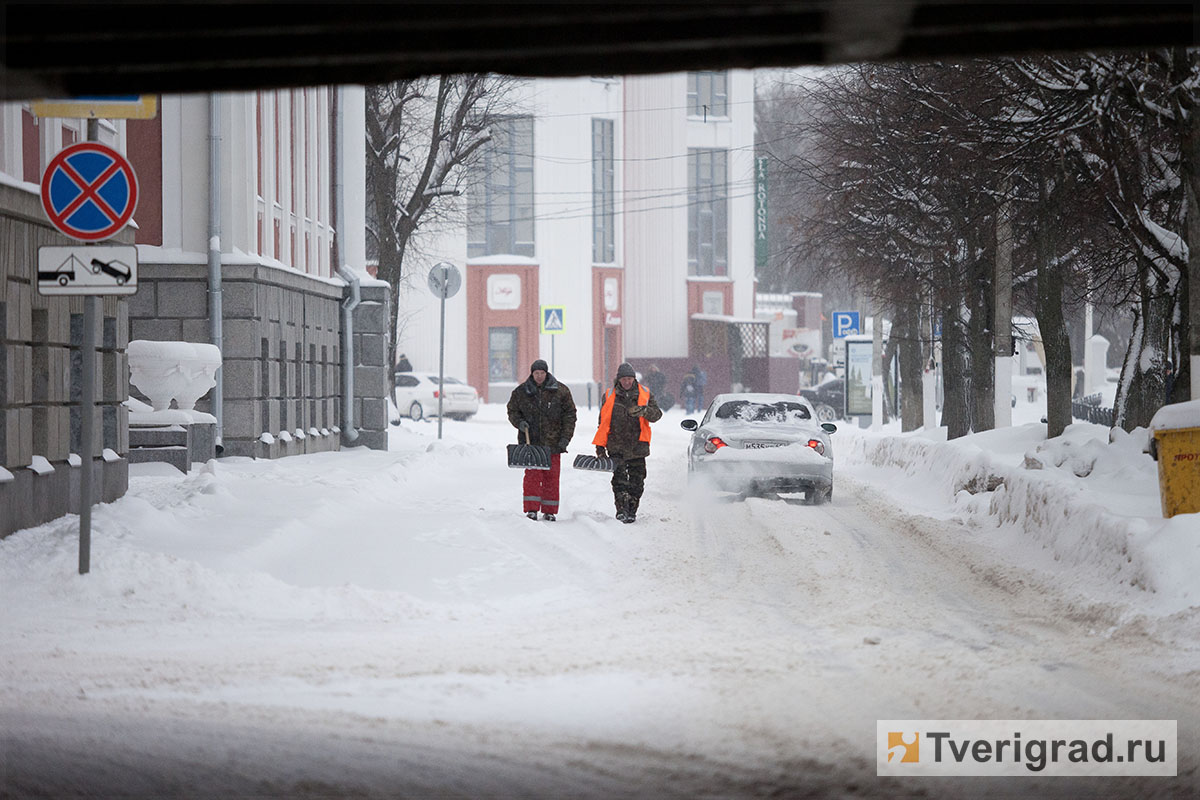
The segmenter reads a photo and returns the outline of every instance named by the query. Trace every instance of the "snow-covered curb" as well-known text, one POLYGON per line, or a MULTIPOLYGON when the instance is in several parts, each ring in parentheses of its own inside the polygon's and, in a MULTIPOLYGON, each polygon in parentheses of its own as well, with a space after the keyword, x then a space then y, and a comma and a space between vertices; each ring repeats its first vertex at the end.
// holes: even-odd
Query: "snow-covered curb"
POLYGON ((1020 559, 1047 572, 1059 583, 1110 587, 1139 612, 1164 616, 1200 604, 1200 514, 1187 514, 1164 520, 1158 512, 1156 465, 1143 451, 1149 434, 1142 428, 1131 434, 1087 424, 1076 424, 1058 439, 1032 444, 1017 458, 1000 455, 973 442, 975 435, 951 442, 933 440, 920 433, 878 437, 853 431, 839 442, 842 464, 862 463, 900 473, 891 490, 897 495, 913 487, 943 503, 946 511, 984 530, 994 530, 997 542, 1015 533, 1016 547, 1035 557, 1020 559))

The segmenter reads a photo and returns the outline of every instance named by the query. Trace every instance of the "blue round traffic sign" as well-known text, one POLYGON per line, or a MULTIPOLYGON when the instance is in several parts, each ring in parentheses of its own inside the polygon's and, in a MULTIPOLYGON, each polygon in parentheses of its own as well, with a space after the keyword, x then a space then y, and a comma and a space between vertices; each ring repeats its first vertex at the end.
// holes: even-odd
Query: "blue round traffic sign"
POLYGON ((95 142, 81 142, 62 150, 51 160, 42 177, 41 186, 42 205, 51 223, 65 235, 83 241, 99 241, 115 235, 128 223, 136 207, 138 190, 136 176, 131 165, 120 153, 105 145, 95 142))

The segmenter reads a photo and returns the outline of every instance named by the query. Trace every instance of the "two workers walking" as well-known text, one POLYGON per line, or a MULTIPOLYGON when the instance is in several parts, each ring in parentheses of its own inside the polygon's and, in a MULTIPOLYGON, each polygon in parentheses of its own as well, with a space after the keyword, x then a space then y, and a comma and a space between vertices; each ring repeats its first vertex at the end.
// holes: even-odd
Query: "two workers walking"
MULTIPOLYGON (((518 430, 518 442, 550 447, 552 453, 550 470, 526 469, 523 486, 523 510, 530 519, 537 519, 539 510, 544 520, 555 521, 559 506, 560 454, 565 452, 574 432, 576 411, 569 389, 549 374, 545 360, 538 359, 532 364, 529 378, 514 389, 507 405, 509 422, 518 430)), ((602 398, 597 432, 592 440, 598 457, 611 457, 617 462, 611 481, 617 518, 626 524, 635 521, 646 478, 646 459, 650 451, 651 432, 650 424, 659 420, 662 414, 651 391, 637 382, 635 369, 627 361, 619 366, 613 387, 602 398)))

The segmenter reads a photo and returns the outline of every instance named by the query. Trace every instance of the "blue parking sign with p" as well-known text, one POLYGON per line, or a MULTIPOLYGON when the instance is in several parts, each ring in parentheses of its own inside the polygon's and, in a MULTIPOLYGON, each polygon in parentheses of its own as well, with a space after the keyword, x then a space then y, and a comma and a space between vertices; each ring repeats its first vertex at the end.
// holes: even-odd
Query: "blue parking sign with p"
POLYGON ((859 333, 860 329, 860 313, 857 311, 837 311, 832 313, 832 321, 833 337, 836 339, 859 333))

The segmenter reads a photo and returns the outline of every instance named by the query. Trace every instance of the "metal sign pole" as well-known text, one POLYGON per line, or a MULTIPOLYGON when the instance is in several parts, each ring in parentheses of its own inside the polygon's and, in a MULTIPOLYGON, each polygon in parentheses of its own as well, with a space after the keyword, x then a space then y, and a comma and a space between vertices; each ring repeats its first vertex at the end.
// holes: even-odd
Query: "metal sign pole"
POLYGON ((440 298, 440 328, 438 396, 438 439, 442 439, 444 389, 445 331, 445 312, 446 300, 456 294, 461 286, 461 274, 455 266, 447 262, 440 262, 431 269, 428 276, 428 284, 431 292, 440 298))
POLYGON ((99 296, 87 296, 83 298, 84 304, 83 327, 81 347, 81 390, 80 405, 81 415, 80 438, 81 471, 80 480, 79 567, 79 575, 87 574, 90 568, 91 513, 93 498, 92 485, 93 469, 94 405, 93 401, 95 378, 94 374, 96 309, 99 300, 99 296))
MULTIPOLYGON (((83 298, 84 310, 81 342, 80 451, 81 464, 80 485, 79 560, 78 571, 82 576, 90 571, 91 518, 93 496, 93 439, 94 435, 95 331, 99 296, 89 295, 83 298)), ((99 137, 99 124, 97 119, 89 119, 87 123, 87 141, 97 141, 99 137)))
POLYGON ((441 308, 440 319, 439 372, 438 415, 438 440, 442 438, 444 388, 445 329, 445 314, 446 298, 444 290, 441 296, 440 304, 441 308))

